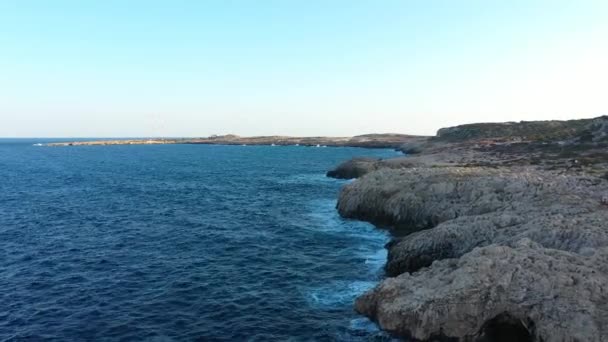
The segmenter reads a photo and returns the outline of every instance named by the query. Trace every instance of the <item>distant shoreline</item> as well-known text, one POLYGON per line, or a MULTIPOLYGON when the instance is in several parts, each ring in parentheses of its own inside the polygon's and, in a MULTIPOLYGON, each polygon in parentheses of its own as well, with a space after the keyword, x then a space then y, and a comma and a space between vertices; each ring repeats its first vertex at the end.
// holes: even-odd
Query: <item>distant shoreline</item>
POLYGON ((188 144, 227 145, 262 145, 291 146, 336 147, 392 148, 399 148, 404 144, 423 139, 426 137, 398 134, 370 134, 351 137, 305 137, 271 136, 243 137, 232 135, 214 136, 202 138, 178 138, 164 139, 160 138, 148 139, 116 139, 102 140, 56 142, 44 144, 46 146, 56 147, 77 146, 97 146, 120 145, 143 145, 188 144))

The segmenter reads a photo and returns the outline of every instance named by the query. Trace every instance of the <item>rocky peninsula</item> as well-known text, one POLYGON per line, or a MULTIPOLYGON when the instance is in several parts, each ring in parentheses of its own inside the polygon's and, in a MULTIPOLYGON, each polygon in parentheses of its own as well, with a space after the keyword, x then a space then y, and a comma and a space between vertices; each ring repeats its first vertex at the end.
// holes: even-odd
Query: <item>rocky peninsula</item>
POLYGON ((608 116, 592 119, 463 125, 439 130, 436 136, 407 142, 399 148, 410 155, 387 160, 359 159, 346 162, 327 174, 333 177, 358 179, 342 188, 337 207, 343 217, 369 221, 392 231, 394 238, 387 246, 386 279, 356 300, 355 309, 378 323, 381 328, 397 336, 427 341, 608 341, 608 116))
POLYGON ((398 134, 370 134, 350 137, 301 137, 279 136, 265 136, 243 137, 236 135, 216 135, 208 137, 196 138, 174 138, 122 139, 83 141, 71 141, 46 144, 52 146, 58 147, 65 146, 96 146, 119 145, 137 145, 160 144, 196 144, 219 145, 265 145, 288 146, 294 145, 305 146, 355 147, 376 148, 399 148, 406 143, 414 143, 420 141, 425 141, 426 137, 398 134))

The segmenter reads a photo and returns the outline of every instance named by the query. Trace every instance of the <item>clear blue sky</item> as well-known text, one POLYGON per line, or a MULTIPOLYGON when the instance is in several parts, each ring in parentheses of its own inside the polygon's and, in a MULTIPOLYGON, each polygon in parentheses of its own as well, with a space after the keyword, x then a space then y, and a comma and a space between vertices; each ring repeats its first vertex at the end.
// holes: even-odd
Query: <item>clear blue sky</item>
POLYGON ((608 113, 608 1, 515 0, 511 1, 458 1, 310 0, 244 1, 65 0, 1 0, 0 11, 0 137, 54 137, 193 136, 228 133, 247 135, 274 134, 303 135, 350 135, 373 132, 434 133, 439 127, 469 122, 589 117, 608 113))

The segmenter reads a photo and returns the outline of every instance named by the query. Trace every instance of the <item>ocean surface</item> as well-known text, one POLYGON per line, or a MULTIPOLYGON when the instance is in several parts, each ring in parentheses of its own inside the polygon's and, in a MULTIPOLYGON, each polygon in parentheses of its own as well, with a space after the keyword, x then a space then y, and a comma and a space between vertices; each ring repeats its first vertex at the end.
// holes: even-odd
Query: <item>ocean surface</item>
POLYGON ((0 140, 0 341, 244 341, 384 341, 389 339, 370 322, 352 311, 354 297, 378 283, 386 255, 383 247, 389 236, 366 223, 340 219, 335 209, 338 190, 347 182, 326 178, 325 171, 354 156, 393 157, 396 151, 349 148, 178 145, 63 147, 40 147, 33 144, 50 140, 0 140))

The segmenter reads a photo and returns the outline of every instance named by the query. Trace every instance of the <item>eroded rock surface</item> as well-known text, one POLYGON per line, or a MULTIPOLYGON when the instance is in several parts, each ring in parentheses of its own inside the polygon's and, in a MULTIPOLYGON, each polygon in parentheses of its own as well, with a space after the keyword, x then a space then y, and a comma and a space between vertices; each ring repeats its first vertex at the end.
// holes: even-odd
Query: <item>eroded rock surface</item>
POLYGON ((380 286, 357 301, 357 310, 377 321, 381 327, 394 333, 424 339, 437 335, 474 340, 483 335, 482 325, 504 313, 536 327, 529 333, 546 341, 601 341, 608 322, 606 315, 608 287, 606 268, 608 245, 608 208, 602 204, 603 195, 608 191, 608 182, 598 178, 579 175, 566 175, 530 168, 430 167, 432 168, 383 169, 373 172, 346 186, 341 193, 337 209, 342 215, 386 224, 407 234, 390 242, 386 271, 389 277, 380 286), (519 300, 522 293, 531 298, 551 298, 548 302, 519 300), (481 301, 475 305, 450 305, 445 303, 466 303, 481 301), (575 293, 584 294, 585 298, 578 300, 575 293), (569 324, 562 326, 561 321, 567 318, 569 324), (517 277, 504 277, 516 273, 517 277))
MULTIPOLYGON (((406 273, 394 278, 388 278, 375 288, 356 300, 356 310, 376 320, 382 328, 401 336, 410 336, 424 341, 438 334, 466 341, 481 340, 489 334, 498 332, 489 329, 500 330, 503 323, 493 321, 508 316, 514 325, 524 330, 520 334, 526 337, 526 331, 534 341, 606 341, 608 316, 608 279, 606 275, 608 262, 608 247, 598 248, 585 255, 545 248, 529 239, 522 239, 510 245, 491 245, 481 248, 477 248, 458 259, 449 259, 435 262, 431 267, 412 274, 406 273)), ((514 333, 514 326, 506 326, 502 334, 514 333)))
POLYGON ((340 179, 349 179, 358 178, 372 171, 377 169, 376 163, 380 160, 377 158, 368 158, 362 157, 360 158, 354 158, 338 165, 336 168, 327 172, 327 176, 330 177, 340 179))
POLYGON ((390 228, 396 236, 388 245, 387 279, 357 300, 356 310, 376 321, 383 328, 397 335, 432 341, 608 341, 608 182, 605 173, 608 163, 606 117, 589 120, 496 124, 476 124, 442 130, 439 137, 402 147, 418 151, 414 157, 376 161, 360 179, 342 188, 337 208, 343 217, 366 220, 390 228))
POLYGON ((476 247, 497 243, 508 243, 526 236, 544 246, 578 253, 588 248, 608 246, 608 210, 602 204, 603 193, 608 192, 608 182, 592 177, 565 175, 540 171, 530 168, 507 169, 442 167, 438 168, 415 168, 399 170, 383 169, 370 174, 344 188, 340 195, 338 210, 342 216, 362 219, 391 226, 402 232, 412 233, 389 244, 389 256, 386 266, 388 275, 393 276, 428 266, 436 259, 459 257, 476 247))

